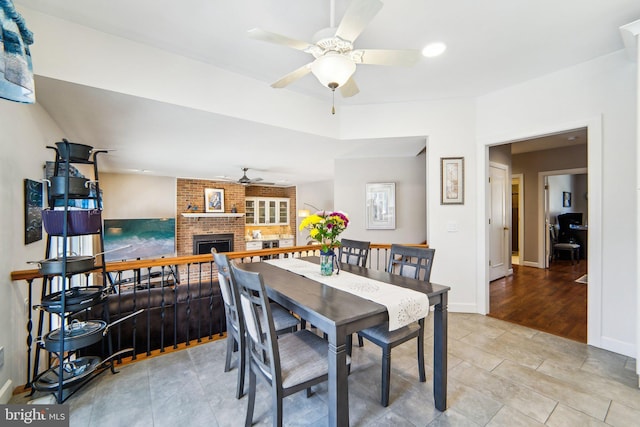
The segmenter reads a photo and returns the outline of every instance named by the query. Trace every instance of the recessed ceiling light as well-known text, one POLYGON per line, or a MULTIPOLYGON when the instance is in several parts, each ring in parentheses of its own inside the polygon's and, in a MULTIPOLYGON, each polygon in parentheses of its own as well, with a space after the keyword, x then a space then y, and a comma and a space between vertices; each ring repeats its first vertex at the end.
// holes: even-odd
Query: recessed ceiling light
POLYGON ((444 43, 440 42, 434 42, 425 46, 422 50, 422 52, 423 56, 428 57, 435 57, 440 55, 446 50, 446 46, 444 43))

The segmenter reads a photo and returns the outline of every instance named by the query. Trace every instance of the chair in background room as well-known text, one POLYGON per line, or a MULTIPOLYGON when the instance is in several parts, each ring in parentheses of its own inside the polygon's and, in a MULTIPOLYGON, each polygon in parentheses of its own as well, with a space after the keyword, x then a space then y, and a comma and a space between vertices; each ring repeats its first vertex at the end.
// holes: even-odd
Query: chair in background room
MULTIPOLYGON (((413 323, 393 331, 389 331, 388 321, 380 325, 362 330, 358 334, 382 348, 381 404, 386 407, 389 403, 390 376, 391 362, 391 349, 411 339, 417 338, 417 353, 419 377, 421 382, 426 382, 424 363, 424 319, 420 319, 417 323, 413 323)), ((391 248, 388 268, 388 272, 429 282, 435 249, 430 248, 402 246, 393 244, 391 248)))
POLYGON ((583 220, 583 214, 580 212, 573 212, 569 213, 561 214, 557 216, 558 226, 557 241, 561 243, 577 243, 575 232, 571 228, 572 225, 581 225, 583 220))
POLYGON ((308 398, 311 386, 326 381, 328 377, 328 343, 317 335, 304 329, 277 338, 271 308, 261 274, 242 270, 232 263, 231 272, 236 284, 246 330, 250 367, 248 401, 245 423, 247 427, 252 425, 255 402, 257 375, 265 380, 271 389, 273 426, 282 426, 283 418, 283 398, 306 388, 308 398))
MULTIPOLYGON (((244 323, 242 320, 242 309, 238 303, 237 289, 230 275, 230 269, 229 260, 226 255, 211 251, 218 270, 218 280, 224 304, 227 329, 227 343, 225 365, 224 372, 228 372, 231 368, 231 360, 233 352, 239 349, 238 366, 238 378, 236 396, 239 400, 244 394, 244 388, 246 365, 246 350, 244 323)), ((275 322, 276 334, 280 334, 295 331, 300 321, 279 305, 272 303, 272 309, 275 322)))
POLYGON ((579 265, 580 259, 580 251, 581 245, 577 243, 562 242, 558 242, 558 237, 556 234, 556 229, 552 223, 549 228, 550 234, 550 244, 551 242, 549 253, 549 266, 552 262, 557 257, 560 252, 568 252, 570 256, 571 264, 573 265, 575 259, 579 265))

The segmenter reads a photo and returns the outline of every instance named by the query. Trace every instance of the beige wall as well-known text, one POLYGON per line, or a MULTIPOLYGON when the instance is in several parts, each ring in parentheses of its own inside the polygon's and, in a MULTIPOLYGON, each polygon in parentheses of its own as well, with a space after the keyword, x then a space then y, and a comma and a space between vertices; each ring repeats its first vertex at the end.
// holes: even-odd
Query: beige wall
POLYGON ((351 222, 343 237, 352 239, 369 241, 373 243, 422 243, 427 240, 425 219, 426 215, 426 153, 414 157, 374 159, 337 159, 335 163, 334 208, 348 213, 351 222), (395 182, 396 212, 396 228, 391 230, 366 229, 366 183, 395 182))
MULTIPOLYGON (((0 368, 0 404, 7 403, 13 392, 13 388, 23 384, 26 380, 26 332, 28 287, 26 281, 9 282, 10 271, 35 268, 26 261, 44 259, 46 236, 43 230, 43 239, 29 244, 24 244, 24 179, 39 180, 43 178, 43 167, 46 161, 54 160, 54 152, 45 148, 55 143, 64 133, 39 104, 27 105, 0 99, 0 145, 3 149, 0 153, 0 241, 0 274, 4 279, 0 288, 0 347, 4 348, 4 363, 0 368)), ((42 280, 35 280, 33 284, 33 292, 36 296, 41 292, 42 280)), ((38 316, 37 310, 31 314, 38 316)))
POLYGON ((176 217, 176 178, 168 177, 128 174, 122 174, 100 173, 99 180, 100 188, 103 194, 103 218, 108 219, 127 219, 176 217))
POLYGON ((489 148, 489 158, 490 162, 494 162, 502 164, 507 166, 511 168, 512 159, 511 158, 511 144, 504 144, 495 146, 489 148))
POLYGON ((577 145, 563 148, 512 155, 512 174, 523 173, 524 189, 524 209, 525 213, 524 236, 524 245, 522 259, 526 262, 535 263, 539 262, 538 255, 538 236, 539 210, 538 202, 540 190, 538 186, 540 172, 580 168, 587 168, 587 145, 577 145))

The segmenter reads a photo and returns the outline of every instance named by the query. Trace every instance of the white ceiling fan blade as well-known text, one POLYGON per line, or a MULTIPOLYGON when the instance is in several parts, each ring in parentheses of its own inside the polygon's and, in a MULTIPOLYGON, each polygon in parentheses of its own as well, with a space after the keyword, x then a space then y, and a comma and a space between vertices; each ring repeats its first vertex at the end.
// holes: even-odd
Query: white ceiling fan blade
POLYGON ((312 46, 310 43, 291 38, 286 36, 266 31, 258 28, 255 28, 248 31, 248 37, 259 40, 282 45, 290 47, 299 50, 304 51, 312 46))
POLYGON ((350 97, 355 95, 359 93, 359 89, 352 76, 344 85, 339 88, 342 96, 346 98, 346 97, 350 97))
POLYGON ((352 51, 351 56, 352 60, 357 63, 379 65, 404 66, 412 66, 423 56, 419 50, 396 50, 374 49, 359 49, 352 51))
POLYGON ((364 29, 378 12, 382 9, 383 3, 379 0, 351 0, 351 1, 342 19, 336 32, 336 36, 353 43, 357 37, 361 34, 364 29))
POLYGON ((271 83, 271 87, 276 88, 282 88, 286 86, 303 77, 311 72, 310 64, 306 64, 301 67, 286 75, 277 81, 272 84, 271 83))

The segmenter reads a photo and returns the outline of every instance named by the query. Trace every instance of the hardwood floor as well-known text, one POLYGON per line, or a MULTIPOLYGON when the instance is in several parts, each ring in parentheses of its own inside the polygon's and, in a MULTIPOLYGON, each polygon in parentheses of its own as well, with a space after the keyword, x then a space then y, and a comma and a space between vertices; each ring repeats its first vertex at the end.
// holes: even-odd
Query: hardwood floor
POLYGON ((587 261, 582 259, 579 264, 573 265, 567 260, 555 260, 549 269, 543 269, 514 265, 514 274, 490 283, 490 311, 489 316, 539 330, 584 343, 587 343, 587 285, 574 281, 586 273, 587 261))

